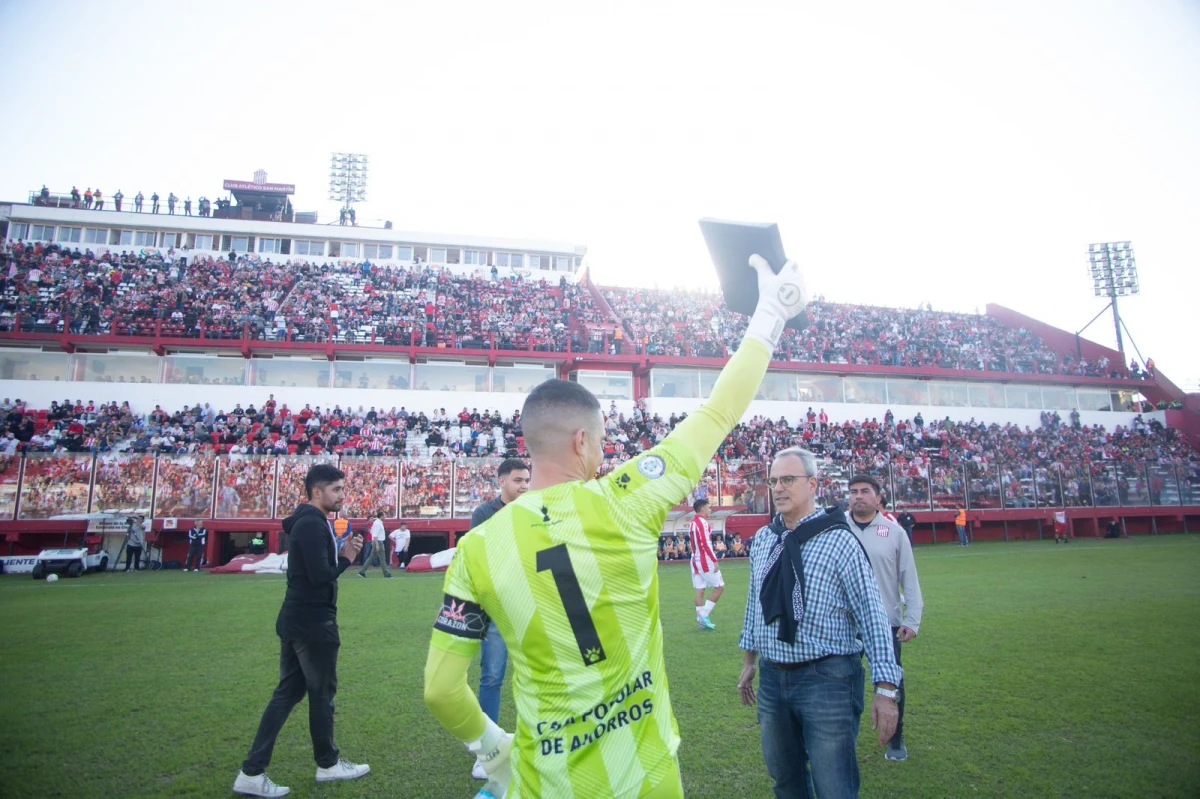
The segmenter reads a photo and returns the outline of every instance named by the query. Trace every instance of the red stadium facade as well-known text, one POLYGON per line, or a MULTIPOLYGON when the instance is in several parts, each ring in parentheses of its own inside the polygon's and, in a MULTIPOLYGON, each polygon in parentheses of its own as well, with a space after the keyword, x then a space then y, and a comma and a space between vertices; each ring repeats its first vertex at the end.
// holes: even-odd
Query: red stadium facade
MULTIPOLYGON (((619 315, 583 270, 585 249, 567 244, 272 222, 168 216, 14 204, 5 207, 7 274, 0 318, 0 394, 23 399, 40 433, 55 426, 36 411, 66 397, 128 404, 136 415, 212 402, 216 408, 278 400, 286 405, 405 406, 425 411, 483 405, 511 415, 531 386, 550 375, 582 382, 622 416, 640 406, 664 418, 698 408, 723 362, 724 339, 714 335, 704 351, 689 345, 687 329, 678 325, 667 348, 619 315), (133 302, 131 293, 186 285, 197 268, 243 281, 269 311, 248 322, 219 312, 240 298, 214 283, 208 307, 196 309, 179 300, 172 315, 133 302), (221 258, 230 243, 244 271, 304 258, 306 275, 265 289, 221 258), (97 319, 62 286, 94 280, 126 311, 97 319), (522 320, 521 307, 542 306, 522 320), (80 246, 95 256, 73 257, 80 246)), ((200 452, 19 452, 0 458, 0 527, 11 554, 26 554, 84 536, 87 514, 143 512, 151 521, 165 560, 182 560, 190 523, 203 518, 210 531, 208 562, 218 565, 242 550, 251 532, 268 532, 272 552, 282 547, 280 519, 294 508, 304 471, 315 457, 338 460, 350 476, 348 516, 357 527, 372 509, 383 509, 389 531, 403 519, 413 531, 414 552, 438 552, 466 529, 470 510, 492 496, 496 458, 449 459, 425 452, 388 457, 340 451, 268 455, 225 454, 216 439, 200 452)), ((776 361, 750 414, 804 423, 808 406, 829 409, 833 423, 896 416, 1036 426, 1040 414, 1079 411, 1084 425, 1130 426, 1137 414, 1200 443, 1200 404, 1158 373, 1146 381, 1131 378, 1120 354, 999 306, 988 306, 989 325, 1036 337, 1038 365, 1028 372, 1015 360, 980 358, 982 369, 876 362, 776 361), (1079 360, 1113 366, 1086 374, 1079 360)), ((1107 462, 1051 473, 1016 462, 939 463, 917 474, 890 464, 879 473, 898 509, 916 514, 918 544, 953 540, 953 515, 965 506, 977 539, 1038 538, 1051 529, 1053 509, 1065 507, 1075 536, 1098 536, 1115 516, 1129 534, 1186 532, 1200 528, 1200 470, 1177 457, 1107 462)), ((703 488, 715 507, 739 511, 725 521, 727 531, 751 535, 765 520, 764 458, 743 448, 712 461, 703 488)), ((854 462, 830 463, 826 499, 836 501, 854 462)))

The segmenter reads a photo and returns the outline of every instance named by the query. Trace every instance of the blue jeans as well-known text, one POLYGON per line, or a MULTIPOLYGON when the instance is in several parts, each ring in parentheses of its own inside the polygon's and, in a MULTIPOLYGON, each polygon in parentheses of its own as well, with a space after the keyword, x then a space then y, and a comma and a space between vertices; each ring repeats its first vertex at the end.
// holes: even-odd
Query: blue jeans
POLYGON ((760 660, 760 682, 758 694, 758 718, 761 729, 762 749, 768 772, 774 781, 775 799, 835 799, 858 796, 860 781, 856 750, 860 721, 864 706, 864 671, 861 655, 833 657, 793 671, 785 671, 766 660, 760 660))
POLYGON ((960 540, 960 545, 964 546, 968 545, 967 527, 962 525, 958 525, 957 529, 960 540))
POLYGON ((508 655, 507 647, 494 622, 491 622, 481 646, 481 671, 479 695, 479 702, 486 715, 498 725, 501 700, 501 690, 506 670, 508 655))

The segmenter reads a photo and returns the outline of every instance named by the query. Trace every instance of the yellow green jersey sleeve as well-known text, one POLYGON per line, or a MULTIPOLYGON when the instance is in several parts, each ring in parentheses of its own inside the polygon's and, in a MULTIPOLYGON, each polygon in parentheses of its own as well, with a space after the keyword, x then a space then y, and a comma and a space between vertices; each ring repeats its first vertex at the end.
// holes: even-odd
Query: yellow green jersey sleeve
POLYGON ((432 646, 454 654, 471 655, 493 620, 507 645, 511 659, 517 718, 509 799, 536 797, 636 797, 657 786, 678 779, 678 733, 670 702, 658 605, 657 542, 666 513, 685 498, 718 447, 749 406, 770 358, 766 346, 748 340, 726 366, 709 402, 679 426, 665 441, 600 480, 570 482, 526 493, 462 539, 445 578, 443 606, 436 622, 432 646))

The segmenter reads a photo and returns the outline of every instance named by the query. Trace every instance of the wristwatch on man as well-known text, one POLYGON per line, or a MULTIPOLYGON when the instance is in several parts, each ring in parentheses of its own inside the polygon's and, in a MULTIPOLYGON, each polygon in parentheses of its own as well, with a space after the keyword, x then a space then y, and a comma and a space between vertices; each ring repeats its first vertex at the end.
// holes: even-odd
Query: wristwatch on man
POLYGON ((884 698, 894 701, 898 701, 899 693, 899 689, 888 689, 876 686, 875 690, 875 694, 884 698))

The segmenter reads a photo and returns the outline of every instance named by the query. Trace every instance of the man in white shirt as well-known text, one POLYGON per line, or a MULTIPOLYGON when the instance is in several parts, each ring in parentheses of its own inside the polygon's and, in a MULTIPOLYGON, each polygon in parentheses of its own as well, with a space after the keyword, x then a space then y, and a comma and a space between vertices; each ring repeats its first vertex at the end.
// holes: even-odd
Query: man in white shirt
POLYGON ((393 531, 390 536, 393 546, 393 552, 396 556, 400 570, 406 569, 407 563, 409 559, 408 552, 411 536, 409 529, 406 524, 402 523, 400 527, 393 531))
POLYGON ((369 531, 370 539, 373 544, 370 554, 364 558, 364 563, 358 574, 363 578, 367 577, 366 571, 372 564, 378 562, 385 578, 391 578, 392 574, 388 570, 386 546, 386 534, 384 525, 381 518, 382 511, 374 511, 369 519, 370 525, 369 531))
MULTIPOLYGON (((923 611, 923 601, 911 545, 904 528, 884 516, 878 509, 881 492, 880 484, 871 475, 857 474, 850 478, 847 486, 851 514, 848 525, 862 544, 870 562, 891 627, 893 648, 897 665, 901 665, 901 646, 917 637, 923 611)), ((898 717, 896 728, 885 755, 888 760, 902 761, 907 759, 907 750, 903 735, 907 670, 899 686, 898 717)))

